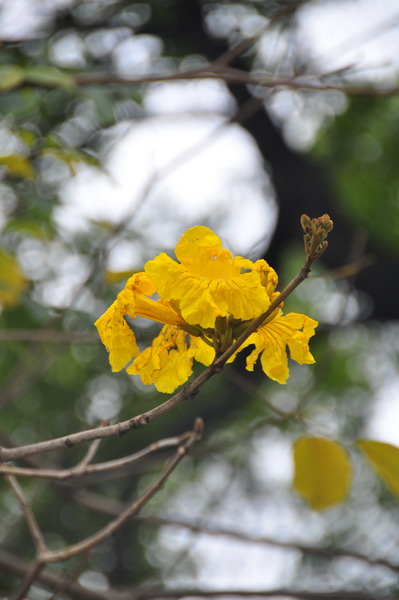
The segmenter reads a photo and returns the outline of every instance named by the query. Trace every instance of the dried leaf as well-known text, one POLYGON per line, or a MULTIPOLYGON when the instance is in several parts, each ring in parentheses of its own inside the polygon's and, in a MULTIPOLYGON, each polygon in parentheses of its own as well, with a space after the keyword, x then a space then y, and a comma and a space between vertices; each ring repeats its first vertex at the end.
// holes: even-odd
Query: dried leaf
POLYGON ((294 444, 294 463, 295 467, 294 488, 308 503, 315 510, 325 509, 345 500, 349 492, 352 478, 352 468, 347 454, 341 445, 336 442, 317 437, 302 437, 294 444))
POLYGON ((27 282, 16 259, 5 251, 0 250, 0 304, 4 306, 14 306, 19 303, 20 297, 26 286, 27 282))
POLYGON ((395 496, 399 497, 399 448, 393 445, 387 443, 370 440, 358 440, 357 444, 364 453, 376 471, 379 477, 383 480, 390 490, 395 496))

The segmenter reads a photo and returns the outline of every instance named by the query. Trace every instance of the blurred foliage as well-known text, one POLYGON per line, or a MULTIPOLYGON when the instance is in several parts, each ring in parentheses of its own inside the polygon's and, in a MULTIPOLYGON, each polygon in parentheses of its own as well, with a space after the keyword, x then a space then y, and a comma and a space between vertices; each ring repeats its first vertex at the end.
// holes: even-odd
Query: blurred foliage
MULTIPOLYGON (((121 82, 77 84, 75 77, 102 74, 149 74, 204 62, 200 50, 193 53, 192 44, 213 26, 222 50, 246 36, 244 25, 260 24, 290 3, 280 1, 203 3, 206 26, 196 18, 178 37, 170 35, 192 0, 160 2, 73 2, 49 14, 39 33, 4 41, 0 48, 0 305, 0 401, 1 413, 0 443, 6 446, 22 445, 101 425, 102 420, 121 421, 159 404, 159 395, 125 374, 112 374, 92 324, 119 291, 126 273, 111 273, 107 261, 109 248, 127 237, 141 243, 141 231, 125 223, 87 221, 84 228, 66 233, 56 213, 64 201, 64 187, 83 166, 104 171, 104 161, 113 143, 112 128, 119 124, 145 118, 146 85, 121 82), (156 42, 147 61, 123 64, 123 58, 137 58, 128 44, 144 36, 156 42)), ((148 512, 205 525, 222 523, 258 534, 318 546, 335 546, 397 562, 397 501, 375 477, 353 446, 363 436, 387 393, 397 403, 398 324, 361 321, 364 302, 353 281, 337 280, 318 264, 312 276, 286 303, 286 311, 305 312, 320 321, 319 332, 311 344, 317 365, 309 367, 292 366, 291 378, 284 388, 265 380, 259 368, 248 378, 239 365, 208 382, 197 398, 156 420, 150 427, 102 443, 95 460, 108 460, 130 454, 163 437, 179 434, 191 427, 196 415, 205 417, 206 436, 148 507, 148 512), (328 458, 318 449, 320 476, 340 500, 347 494, 349 468, 340 448, 326 439, 338 439, 352 456, 354 480, 348 502, 317 515, 291 492, 291 448, 298 438, 328 445, 328 458), (342 483, 337 487, 334 467, 339 473, 342 483)), ((327 168, 347 222, 362 226, 395 256, 399 249, 398 98, 350 98, 346 112, 324 123, 310 154, 327 168)), ((215 567, 238 587, 240 568, 251 568, 254 556, 240 544, 236 570, 222 564, 234 544, 228 541, 221 549, 192 542, 198 538, 171 526, 133 522, 86 556, 78 556, 57 566, 57 572, 75 580, 89 572, 102 577, 112 586, 144 586, 212 583, 215 567)), ((123 471, 123 475, 61 482, 21 481, 49 544, 53 549, 95 532, 140 491, 161 469, 170 452, 163 451, 123 471)), ((318 552, 301 553, 301 559, 284 555, 281 578, 298 583, 302 588, 321 589, 320 585, 374 592, 394 590, 399 587, 397 572, 360 562, 353 568, 332 552, 329 558, 318 552)), ((33 560, 33 545, 10 488, 0 481, 0 544, 20 558, 33 560)), ((398 448, 369 441, 359 445, 392 492, 398 493, 398 448)), ((306 447, 307 458, 295 484, 316 508, 327 508, 332 497, 314 498, 314 448, 306 447)), ((78 447, 26 460, 27 466, 71 467, 83 457, 86 448, 78 447)), ((286 245, 281 280, 287 282, 302 264, 303 254, 298 225, 298 246, 286 245)), ((0 567, 0 588, 6 592, 16 589, 21 578, 0 567)), ((145 345, 157 329, 138 326, 140 343, 145 345)), ((295 27, 287 14, 283 21, 288 39, 295 40, 295 27)), ((288 72, 307 60, 305 56, 289 55, 288 72)), ((256 572, 259 582, 270 559, 267 553, 256 572)), ((304 93, 300 101, 314 109, 316 98, 304 93)), ((259 66, 261 59, 250 52, 245 57, 259 66)), ((156 239, 148 252, 158 252, 160 241, 156 239)), ((30 597, 43 597, 37 586, 30 597)))
POLYGON ((399 254, 399 215, 398 204, 399 175, 393 158, 399 151, 399 125, 398 118, 399 100, 396 96, 384 98, 360 97, 351 98, 347 111, 334 119, 334 126, 323 131, 314 149, 315 154, 327 160, 334 174, 334 180, 340 201, 340 209, 358 226, 363 226, 378 243, 392 253, 399 254))

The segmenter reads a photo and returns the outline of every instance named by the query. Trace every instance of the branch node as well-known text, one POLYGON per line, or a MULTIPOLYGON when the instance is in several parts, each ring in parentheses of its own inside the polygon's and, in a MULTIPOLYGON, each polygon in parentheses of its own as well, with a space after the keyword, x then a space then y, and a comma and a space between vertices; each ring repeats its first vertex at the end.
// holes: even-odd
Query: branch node
MULTIPOLYGON (((137 429, 142 428, 148 425, 150 421, 150 418, 146 415, 139 415, 139 416, 131 418, 129 422, 129 429, 137 429)), ((120 430, 119 435, 124 435, 122 434, 127 433, 127 431, 120 430)))
POLYGON ((74 443, 67 437, 64 442, 65 446, 69 448, 73 448, 74 447, 74 443))

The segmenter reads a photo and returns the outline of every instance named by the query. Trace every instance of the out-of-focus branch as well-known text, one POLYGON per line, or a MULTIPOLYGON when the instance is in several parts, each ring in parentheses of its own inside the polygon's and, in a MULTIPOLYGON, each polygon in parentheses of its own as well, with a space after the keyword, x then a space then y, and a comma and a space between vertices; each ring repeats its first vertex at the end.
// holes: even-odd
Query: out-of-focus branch
MULTIPOLYGON (((51 589, 57 591, 62 590, 63 592, 70 593, 73 598, 77 600, 132 600, 132 594, 125 593, 110 589, 103 592, 90 589, 83 586, 58 573, 45 570, 36 576, 37 581, 51 589)), ((22 577, 26 579, 31 570, 29 563, 12 553, 0 547, 0 570, 22 577)))
MULTIPOLYGON (((293 541, 284 541, 264 536, 257 536, 226 528, 212 527, 199 525, 177 519, 166 518, 155 515, 141 515, 134 518, 138 521, 156 525, 182 528, 205 535, 217 537, 225 537, 246 543, 276 547, 288 550, 296 550, 306 555, 313 555, 327 558, 346 558, 359 560, 371 566, 382 566, 399 573, 399 564, 384 558, 372 557, 362 553, 336 547, 330 547, 304 544, 293 541)), ((97 493, 80 490, 73 495, 75 500, 92 510, 112 516, 117 515, 123 508, 123 503, 119 504, 113 497, 112 502, 97 493)))
POLYGON ((38 330, 38 329, 11 329, 7 330, 0 330, 0 341, 9 341, 13 342, 17 341, 41 343, 46 343, 65 344, 76 343, 87 344, 98 343, 98 336, 94 335, 60 331, 49 329, 38 330))
POLYGON ((183 72, 167 74, 151 75, 129 78, 124 78, 118 75, 109 73, 90 75, 79 75, 75 77, 75 85, 82 86, 97 84, 139 84, 174 81, 180 81, 210 79, 219 79, 231 84, 250 84, 273 89, 278 88, 301 89, 313 91, 339 91, 347 95, 360 96, 386 96, 397 95, 399 91, 397 86, 379 88, 369 85, 362 85, 340 84, 332 80, 324 80, 323 75, 304 75, 288 78, 271 76, 264 73, 248 72, 240 69, 208 65, 208 66, 183 72))
POLYGON ((9 484, 13 491, 21 507, 35 546, 38 557, 43 553, 47 552, 47 548, 40 529, 27 499, 22 489, 13 475, 6 475, 5 479, 9 484))
POLYGON ((27 593, 43 569, 45 564, 41 559, 42 554, 48 551, 44 539, 29 502, 14 475, 6 475, 5 479, 9 484, 13 491, 21 507, 27 525, 34 543, 36 552, 36 560, 27 572, 18 592, 17 593, 14 600, 24 600, 27 593))

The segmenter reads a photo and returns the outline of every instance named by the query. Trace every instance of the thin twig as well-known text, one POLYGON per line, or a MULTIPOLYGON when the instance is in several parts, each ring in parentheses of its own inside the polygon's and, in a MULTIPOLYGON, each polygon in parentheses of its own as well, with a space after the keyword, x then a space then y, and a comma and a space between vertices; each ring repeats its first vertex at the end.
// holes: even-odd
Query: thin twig
POLYGON ((41 560, 41 555, 47 552, 47 548, 43 536, 29 503, 23 491, 15 477, 12 475, 6 475, 5 479, 9 484, 18 500, 25 518, 28 527, 35 545, 38 560, 41 560))
POLYGON ((148 502, 162 487, 166 481, 187 453, 192 444, 201 437, 203 426, 202 419, 196 419, 194 427, 190 435, 179 446, 175 454, 170 460, 159 477, 151 484, 146 489, 139 498, 134 501, 129 505, 114 519, 103 528, 94 534, 77 543, 68 546, 60 550, 54 551, 48 550, 41 555, 42 559, 45 563, 62 561, 75 555, 87 551, 110 537, 128 520, 139 513, 148 502))
POLYGON ((386 595, 386 589, 379 594, 355 591, 342 590, 326 591, 315 591, 297 590, 290 588, 281 588, 261 590, 257 589, 253 590, 247 589, 201 589, 195 588, 167 589, 163 588, 149 592, 139 591, 131 595, 133 600, 147 600, 167 598, 183 598, 187 597, 196 598, 221 597, 263 597, 267 598, 280 597, 294 598, 300 600, 397 600, 397 594, 386 595))
POLYGON ((13 600, 24 600, 27 598, 27 594, 34 583, 39 577, 42 571, 46 564, 38 560, 37 562, 33 563, 29 570, 28 570, 24 579, 19 589, 13 598, 13 600))
MULTIPOLYGON (((385 567, 395 572, 399 572, 399 564, 384 558, 368 556, 359 552, 348 550, 342 548, 321 546, 305 544, 293 541, 284 541, 264 536, 257 536, 226 528, 204 526, 177 519, 166 518, 155 515, 140 515, 134 518, 138 521, 156 525, 182 528, 202 534, 217 537, 225 537, 246 543, 276 547, 288 550, 296 550, 306 555, 314 555, 332 559, 339 557, 359 560, 371 566, 380 566, 385 567)), ((81 490, 74 494, 74 499, 88 508, 111 516, 119 514, 123 508, 123 504, 112 499, 112 502, 97 493, 81 490)))
MULTIPOLYGON (((9 465, 0 465, 0 473, 31 477, 62 480, 91 474, 118 470, 130 465, 159 450, 179 445, 190 437, 192 432, 188 432, 179 436, 171 437, 151 443, 150 445, 135 453, 121 458, 94 464, 88 464, 87 456, 79 463, 73 467, 65 469, 47 468, 32 468, 16 467, 9 465)), ((98 439, 91 443, 99 445, 102 441, 98 439)))

